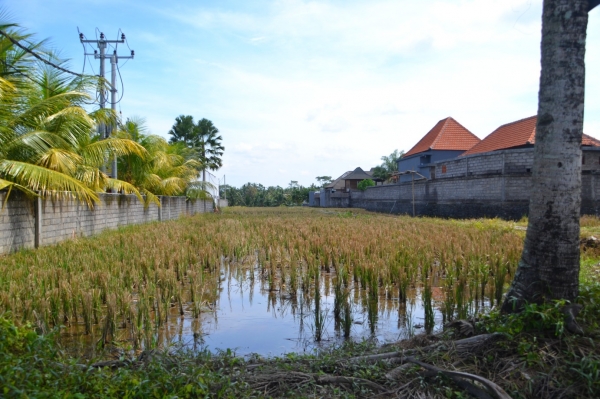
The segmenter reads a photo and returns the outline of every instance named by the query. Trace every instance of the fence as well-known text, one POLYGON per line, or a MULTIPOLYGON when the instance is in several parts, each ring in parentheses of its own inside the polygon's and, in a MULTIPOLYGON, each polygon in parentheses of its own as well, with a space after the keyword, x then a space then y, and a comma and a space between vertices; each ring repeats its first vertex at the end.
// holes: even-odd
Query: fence
MULTIPOLYGON (((123 226, 164 220, 176 219, 183 215, 188 215, 213 211, 213 200, 188 201, 185 197, 160 197, 161 207, 151 203, 147 208, 135 195, 109 194, 99 194, 100 202, 92 210, 85 204, 72 199, 55 200, 36 198, 29 198, 18 192, 13 191, 0 214, 0 253, 14 252, 22 248, 30 248, 53 244, 72 238, 93 235, 107 229, 113 229, 123 226)), ((4 203, 6 196, 4 191, 0 196, 0 200, 4 203)))

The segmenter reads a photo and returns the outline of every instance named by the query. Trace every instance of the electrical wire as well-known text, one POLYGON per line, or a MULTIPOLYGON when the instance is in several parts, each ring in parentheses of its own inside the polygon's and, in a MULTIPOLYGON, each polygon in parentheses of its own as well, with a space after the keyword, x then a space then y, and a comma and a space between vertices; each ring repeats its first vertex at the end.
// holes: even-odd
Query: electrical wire
MULTIPOLYGON (((84 75, 86 64, 88 61, 89 54, 88 56, 87 53, 86 45, 90 46, 92 50, 94 50, 90 43, 87 43, 81 42, 83 48, 84 54, 84 62, 82 72, 82 76, 84 75)), ((87 101, 83 101, 84 104, 89 105, 98 104, 100 99, 100 90, 96 88, 95 96, 96 96, 95 100, 89 102, 87 101)), ((95 72, 92 62, 89 62, 91 68, 94 75, 94 76, 98 76, 95 72)), ((78 32, 81 36, 82 34, 77 26, 77 28, 78 32)), ((86 39, 85 35, 83 35, 83 39, 86 39)))
POLYGON ((115 104, 119 104, 122 100, 124 95, 124 85, 123 81, 118 64, 116 64, 117 72, 119 76, 121 84, 121 95, 119 99, 119 100, 116 101, 115 104))
MULTIPOLYGON (((117 64, 115 64, 116 70, 118 74, 121 85, 121 93, 120 97, 114 104, 119 104, 122 100, 124 96, 124 84, 122 75, 119 68, 124 67, 131 58, 128 58, 121 67, 117 64)), ((98 103, 101 95, 105 98, 108 98, 108 92, 101 89, 96 89, 96 98, 94 102, 85 104, 91 104, 98 103)), ((86 52, 86 44, 90 46, 91 49, 95 51, 91 44, 82 42, 84 53, 84 62, 82 74, 83 75, 86 66, 86 62, 88 62, 88 56, 86 52)), ((96 26, 95 31, 96 41, 99 42, 98 33, 103 34, 96 26)), ((115 43, 115 45, 109 42, 108 45, 113 48, 116 53, 118 46, 118 42, 115 43)), ((125 33, 119 28, 117 35, 117 41, 121 39, 118 39, 125 33)), ((91 69, 95 76, 100 76, 95 73, 92 62, 89 62, 91 69)), ((131 52, 131 49, 126 38, 125 39, 125 43, 131 52)), ((81 35, 81 33, 78 27, 78 31, 81 35)), ((113 103, 109 101, 110 105, 113 103)), ((114 90, 114 86, 112 89, 114 90)))

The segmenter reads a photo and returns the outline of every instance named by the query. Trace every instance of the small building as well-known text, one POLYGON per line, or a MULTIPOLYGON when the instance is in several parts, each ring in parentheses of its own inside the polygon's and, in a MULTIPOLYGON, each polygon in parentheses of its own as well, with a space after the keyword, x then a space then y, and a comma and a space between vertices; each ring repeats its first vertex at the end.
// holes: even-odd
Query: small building
POLYGON ((323 189, 330 190, 344 190, 345 186, 345 183, 344 178, 351 173, 352 173, 352 171, 348 171, 344 173, 339 177, 323 187, 323 189))
POLYGON ((467 129, 451 117, 439 121, 427 134, 398 161, 398 170, 401 182, 411 181, 414 177, 407 171, 414 171, 427 178, 430 178, 430 168, 431 164, 448 159, 456 158, 467 150, 478 144, 481 140, 467 129))
POLYGON ((358 189, 358 183, 364 180, 369 179, 373 180, 373 175, 366 173, 362 168, 358 167, 353 171, 344 177, 345 187, 346 191, 358 189))

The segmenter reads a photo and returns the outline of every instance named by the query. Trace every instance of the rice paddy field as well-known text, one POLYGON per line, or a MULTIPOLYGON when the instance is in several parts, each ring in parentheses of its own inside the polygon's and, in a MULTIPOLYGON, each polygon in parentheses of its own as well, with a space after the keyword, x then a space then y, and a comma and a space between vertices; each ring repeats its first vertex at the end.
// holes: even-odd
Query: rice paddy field
MULTIPOLYGON (((299 208, 230 208, 219 214, 204 214, 173 221, 134 226, 56 245, 0 257, 0 313, 19 326, 30 323, 43 333, 60 327, 59 340, 78 354, 100 349, 109 344, 133 350, 173 344, 218 349, 245 347, 242 353, 280 354, 337 341, 373 339, 394 341, 420 331, 435 332, 448 320, 467 318, 499 304, 518 263, 527 222, 508 222, 494 219, 461 221, 384 215, 359 211, 299 208), (253 336, 265 338, 254 346, 253 336)), ((585 266, 597 263, 600 254, 594 245, 585 245, 582 254, 583 278, 591 278, 585 266)), ((582 237, 593 244, 592 235, 600 233, 598 218, 582 218, 582 237)))

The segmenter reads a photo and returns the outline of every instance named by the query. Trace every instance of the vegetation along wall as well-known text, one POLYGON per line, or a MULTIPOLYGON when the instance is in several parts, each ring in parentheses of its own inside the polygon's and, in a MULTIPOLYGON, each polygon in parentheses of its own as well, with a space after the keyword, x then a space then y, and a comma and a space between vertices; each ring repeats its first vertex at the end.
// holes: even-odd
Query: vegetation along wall
MULTIPOLYGON (((415 215, 461 218, 488 217, 499 217, 507 219, 518 219, 528 214, 531 180, 531 169, 533 162, 533 148, 508 150, 462 157, 443 162, 439 162, 431 167, 431 179, 402 183, 371 187, 364 192, 354 191, 347 193, 323 193, 326 197, 321 201, 329 207, 353 207, 386 213, 403 214, 413 214, 413 201, 415 215)), ((582 214, 600 215, 600 151, 593 149, 583 150, 582 179, 582 214)))
MULTIPOLYGON (((22 248, 30 248, 57 243, 70 238, 93 235, 107 229, 114 229, 122 226, 157 221, 176 219, 183 215, 189 215, 213 211, 213 201, 189 201, 184 197, 160 197, 162 206, 152 204, 146 208, 135 195, 107 194, 99 194, 100 201, 92 210, 85 204, 75 200, 46 200, 29 198, 13 190, 0 213, 0 253, 14 252, 22 248)), ((6 191, 0 194, 0 201, 5 202, 6 191)))

